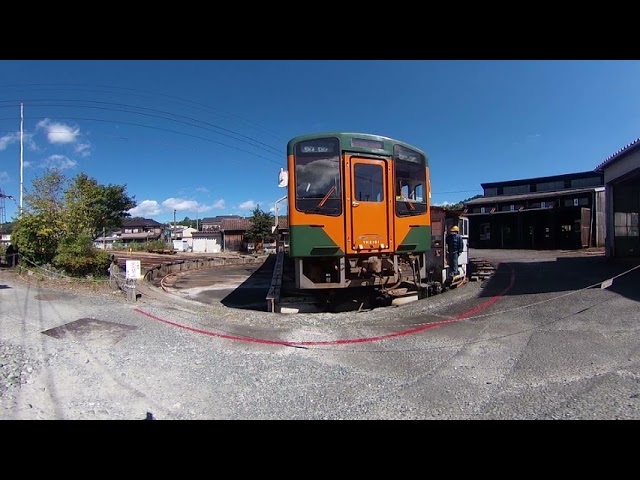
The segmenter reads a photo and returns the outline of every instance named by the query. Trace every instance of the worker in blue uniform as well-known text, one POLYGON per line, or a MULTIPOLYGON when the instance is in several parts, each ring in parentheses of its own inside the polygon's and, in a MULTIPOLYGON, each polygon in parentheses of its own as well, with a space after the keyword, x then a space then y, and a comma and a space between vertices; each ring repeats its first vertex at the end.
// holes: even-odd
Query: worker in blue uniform
POLYGON ((446 236, 446 241, 448 260, 450 269, 449 270, 449 279, 451 280, 455 276, 459 274, 459 266, 458 262, 459 256, 464 250, 464 243, 462 238, 459 234, 459 227, 455 225, 450 228, 450 234, 446 236))

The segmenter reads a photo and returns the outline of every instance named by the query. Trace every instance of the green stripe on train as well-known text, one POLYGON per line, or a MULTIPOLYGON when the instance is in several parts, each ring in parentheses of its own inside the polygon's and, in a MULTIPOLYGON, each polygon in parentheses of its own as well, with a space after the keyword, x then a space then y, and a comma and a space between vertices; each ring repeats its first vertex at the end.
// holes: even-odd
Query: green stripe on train
POLYGON ((322 227, 318 227, 306 225, 300 225, 296 226, 290 226, 289 233, 289 253, 291 257, 326 256, 343 256, 344 252, 325 232, 322 227))
POLYGON ((398 246, 398 252, 425 252, 431 249, 431 226, 415 226, 410 228, 408 233, 398 246))
MULTIPOLYGON (((345 254, 340 247, 327 235, 321 227, 315 227, 307 225, 290 226, 290 257, 297 257, 320 256, 341 256, 345 254)), ((431 226, 413 226, 398 247, 398 252, 425 252, 431 249, 431 226)))

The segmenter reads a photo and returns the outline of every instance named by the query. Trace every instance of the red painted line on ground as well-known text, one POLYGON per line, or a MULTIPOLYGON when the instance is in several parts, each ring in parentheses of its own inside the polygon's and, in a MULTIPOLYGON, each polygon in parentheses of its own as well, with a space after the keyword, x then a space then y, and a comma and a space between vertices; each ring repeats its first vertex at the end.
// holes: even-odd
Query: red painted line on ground
POLYGON ((441 326, 470 317, 494 304, 512 288, 515 283, 515 273, 512 269, 509 285, 501 292, 484 303, 451 319, 444 320, 440 322, 426 325, 391 334, 372 337, 367 337, 352 339, 345 339, 329 341, 312 341, 290 342, 279 340, 271 340, 222 334, 199 329, 180 324, 163 319, 136 308, 135 311, 150 318, 169 325, 197 333, 224 339, 255 343, 288 346, 308 346, 339 345, 370 342, 379 341, 396 337, 405 336, 441 326))

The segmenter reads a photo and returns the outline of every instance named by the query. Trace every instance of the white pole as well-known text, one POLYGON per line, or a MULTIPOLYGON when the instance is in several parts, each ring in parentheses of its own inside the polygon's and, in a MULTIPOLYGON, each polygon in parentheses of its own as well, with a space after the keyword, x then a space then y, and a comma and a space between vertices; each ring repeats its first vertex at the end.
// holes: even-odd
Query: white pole
POLYGON ((23 103, 21 103, 20 106, 21 117, 20 122, 20 200, 19 217, 23 216, 22 215, 23 207, 23 103))

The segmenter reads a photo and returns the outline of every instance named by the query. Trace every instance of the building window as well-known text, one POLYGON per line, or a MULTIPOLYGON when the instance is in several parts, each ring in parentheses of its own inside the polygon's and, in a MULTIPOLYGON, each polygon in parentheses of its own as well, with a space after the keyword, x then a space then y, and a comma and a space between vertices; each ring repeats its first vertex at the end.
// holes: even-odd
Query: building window
POLYGON ((484 196, 489 197, 497 196, 498 195, 498 191, 496 187, 492 187, 494 188, 485 188, 484 192, 484 196))
POLYGON ((550 191, 555 191, 564 189, 565 185, 564 181, 556 181, 552 182, 545 182, 536 184, 536 186, 537 192, 550 191))
POLYGON ((513 195, 530 193, 530 188, 529 184, 524 184, 526 185, 507 186, 503 187, 503 194, 506 195, 513 195))
POLYGON ((615 212, 614 217, 614 235, 617 237, 639 237, 639 213, 635 212, 628 213, 622 212, 615 212))
POLYGON ((480 224, 480 240, 490 240, 490 224, 488 223, 482 223, 484 224, 480 224))
POLYGON ((602 178, 598 177, 590 177, 586 178, 571 179, 571 188, 582 188, 589 187, 602 186, 603 182, 602 178))
POLYGON ((590 203, 588 198, 583 197, 581 198, 565 198, 563 201, 563 206, 568 207, 585 206, 590 204, 588 203, 590 203))

